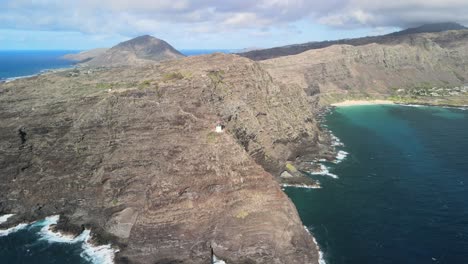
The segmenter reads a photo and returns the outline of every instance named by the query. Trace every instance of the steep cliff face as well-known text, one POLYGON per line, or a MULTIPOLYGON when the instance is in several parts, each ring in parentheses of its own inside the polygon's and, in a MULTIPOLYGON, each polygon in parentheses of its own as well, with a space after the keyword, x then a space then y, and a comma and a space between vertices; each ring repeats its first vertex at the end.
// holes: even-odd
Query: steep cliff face
POLYGON ((281 57, 260 62, 276 80, 289 85, 297 85, 306 90, 309 95, 316 95, 320 93, 323 104, 341 100, 345 98, 385 97, 393 95, 396 89, 411 89, 425 83, 432 87, 461 86, 468 78, 467 68, 468 62, 468 30, 437 33, 429 33, 404 36, 386 44, 370 44, 362 46, 337 45, 322 49, 311 50, 297 55, 281 57))
POLYGON ((16 220, 35 219, 54 214, 62 215, 61 229, 84 226, 121 246, 116 261, 123 263, 209 263, 212 249, 215 254, 230 263, 317 263, 318 257, 312 239, 304 229, 292 203, 280 189, 273 176, 256 163, 249 153, 273 172, 279 171, 284 161, 295 157, 299 144, 311 151, 317 145, 318 131, 303 90, 278 84, 256 63, 238 56, 217 54, 140 67, 93 70, 83 69, 51 74, 0 84, 0 213, 16 213, 16 220), (214 128, 221 121, 226 127, 225 133, 215 133, 214 128))

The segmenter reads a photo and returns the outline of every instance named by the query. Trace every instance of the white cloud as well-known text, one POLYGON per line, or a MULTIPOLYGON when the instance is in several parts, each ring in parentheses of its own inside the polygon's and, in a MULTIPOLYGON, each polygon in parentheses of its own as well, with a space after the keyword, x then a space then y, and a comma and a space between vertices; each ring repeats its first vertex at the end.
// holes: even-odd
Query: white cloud
POLYGON ((353 28, 365 26, 370 27, 400 27, 404 28, 412 26, 416 26, 424 23, 449 22, 456 22, 464 24, 468 24, 468 16, 466 16, 468 9, 468 1, 464 0, 414 0, 398 1, 352 0, 343 0, 338 7, 324 15, 318 15, 317 17, 321 23, 332 26, 347 28, 353 28))
POLYGON ((386 1, 364 0, 261 0, 255 1, 247 0, 97 0, 0 0, 0 29, 43 30, 57 30, 81 32, 88 34, 119 34, 129 36, 145 33, 177 32, 181 35, 192 33, 206 34, 250 30, 250 34, 254 35, 269 29, 285 29, 296 21, 306 20, 338 28, 383 27, 406 27, 423 23, 452 21, 468 24, 468 0, 404 0, 386 1))

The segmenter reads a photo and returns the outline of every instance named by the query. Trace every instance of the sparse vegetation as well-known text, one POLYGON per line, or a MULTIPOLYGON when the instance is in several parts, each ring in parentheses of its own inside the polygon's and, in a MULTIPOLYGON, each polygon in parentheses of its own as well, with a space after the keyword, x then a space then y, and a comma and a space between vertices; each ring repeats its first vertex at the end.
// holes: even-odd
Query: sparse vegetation
POLYGON ((295 166, 290 163, 287 163, 286 166, 286 168, 289 172, 294 173, 298 172, 298 171, 295 167, 295 166))
POLYGON ((241 210, 236 216, 236 218, 241 219, 245 219, 249 214, 247 211, 241 210))
POLYGON ((96 88, 105 90, 106 89, 110 89, 114 87, 114 84, 112 83, 97 83, 96 86, 96 88))
POLYGON ((211 133, 208 133, 207 138, 207 142, 211 144, 216 142, 218 136, 217 133, 213 132, 209 132, 211 133))
POLYGON ((138 84, 138 88, 140 89, 144 89, 149 88, 154 85, 158 86, 158 84, 157 83, 153 84, 153 80, 144 80, 144 81, 138 84))
POLYGON ((180 80, 184 79, 184 75, 182 73, 178 72, 173 72, 169 73, 165 73, 163 76, 163 80, 165 81, 180 80))
POLYGON ((219 87, 221 83, 222 84, 224 79, 224 75, 226 73, 222 70, 218 70, 220 71, 210 71, 208 74, 208 76, 210 79, 215 88, 219 87))

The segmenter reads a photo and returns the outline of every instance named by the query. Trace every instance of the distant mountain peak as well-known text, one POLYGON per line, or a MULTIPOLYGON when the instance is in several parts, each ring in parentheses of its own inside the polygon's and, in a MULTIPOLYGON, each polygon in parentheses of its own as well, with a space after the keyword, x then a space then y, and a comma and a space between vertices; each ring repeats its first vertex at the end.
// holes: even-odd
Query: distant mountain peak
POLYGON ((108 50, 104 53, 88 61, 87 64, 93 66, 129 65, 139 64, 151 61, 161 61, 175 59, 183 57, 185 56, 165 41, 149 35, 144 35, 120 43, 108 50))

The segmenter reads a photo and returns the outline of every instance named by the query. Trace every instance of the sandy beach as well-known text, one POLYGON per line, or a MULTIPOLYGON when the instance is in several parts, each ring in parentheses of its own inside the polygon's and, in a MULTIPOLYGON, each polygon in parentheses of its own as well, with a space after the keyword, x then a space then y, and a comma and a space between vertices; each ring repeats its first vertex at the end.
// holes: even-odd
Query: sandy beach
POLYGON ((341 107, 348 106, 367 105, 371 105, 390 104, 394 104, 394 102, 387 100, 347 100, 342 102, 331 104, 332 106, 341 107))

